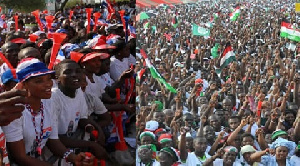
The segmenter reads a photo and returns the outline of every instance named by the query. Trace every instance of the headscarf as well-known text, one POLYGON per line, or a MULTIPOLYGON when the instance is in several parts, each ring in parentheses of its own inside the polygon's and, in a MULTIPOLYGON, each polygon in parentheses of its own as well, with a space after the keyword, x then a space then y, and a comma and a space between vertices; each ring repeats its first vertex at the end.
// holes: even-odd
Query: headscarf
POLYGON ((155 145, 153 144, 150 144, 146 145, 142 145, 138 148, 139 150, 142 149, 148 149, 152 151, 152 159, 155 159, 156 157, 156 152, 157 150, 155 145))
POLYGON ((290 141, 289 141, 286 139, 281 138, 277 138, 276 141, 271 144, 270 148, 272 149, 276 149, 278 147, 283 146, 287 148, 288 148, 288 156, 292 156, 293 155, 295 151, 296 145, 294 142, 290 141))
POLYGON ((160 135, 160 136, 158 140, 158 141, 161 145, 163 143, 172 141, 172 135, 170 134, 164 134, 160 135))
POLYGON ((179 157, 180 155, 179 151, 175 149, 172 147, 165 147, 161 149, 160 152, 165 152, 169 154, 174 158, 175 158, 176 162, 181 158, 179 157))
POLYGON ((236 147, 232 146, 226 146, 224 149, 225 152, 233 152, 238 153, 238 149, 236 147))
POLYGON ((141 139, 145 136, 149 136, 154 140, 155 140, 155 136, 153 132, 147 131, 145 131, 140 134, 140 139, 141 139))

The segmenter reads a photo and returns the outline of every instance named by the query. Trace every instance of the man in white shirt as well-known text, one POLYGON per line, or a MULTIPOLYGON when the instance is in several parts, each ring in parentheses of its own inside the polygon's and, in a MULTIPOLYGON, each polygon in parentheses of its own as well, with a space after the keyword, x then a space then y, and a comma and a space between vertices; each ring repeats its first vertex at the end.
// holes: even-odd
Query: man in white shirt
POLYGON ((116 43, 112 44, 115 46, 116 46, 115 53, 115 55, 110 58, 111 62, 110 67, 110 72, 111 78, 115 81, 117 81, 120 77, 122 73, 128 69, 129 69, 128 58, 130 55, 129 49, 128 45, 126 45, 125 41, 121 39, 118 39, 116 43))
POLYGON ((181 162, 185 165, 189 166, 190 165, 198 165, 202 166, 205 161, 209 158, 211 157, 206 151, 207 145, 207 141, 205 137, 196 137, 194 140, 194 147, 195 151, 193 152, 187 152, 186 147, 186 134, 187 130, 185 128, 181 128, 181 139, 179 144, 180 156, 181 162))

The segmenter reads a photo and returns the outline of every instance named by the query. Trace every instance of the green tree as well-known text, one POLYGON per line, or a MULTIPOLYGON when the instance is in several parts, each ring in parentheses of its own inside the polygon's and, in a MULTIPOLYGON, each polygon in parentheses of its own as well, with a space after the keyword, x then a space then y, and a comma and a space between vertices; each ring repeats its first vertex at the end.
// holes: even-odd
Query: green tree
POLYGON ((77 5, 75 4, 80 4, 81 2, 81 0, 70 0, 66 3, 65 7, 70 8, 74 7, 75 6, 77 5))
POLYGON ((44 10, 46 5, 45 2, 45 0, 2 0, 1 3, 2 4, 6 6, 8 8, 13 9, 17 11, 24 12, 29 12, 33 11, 37 9, 42 10, 44 10))

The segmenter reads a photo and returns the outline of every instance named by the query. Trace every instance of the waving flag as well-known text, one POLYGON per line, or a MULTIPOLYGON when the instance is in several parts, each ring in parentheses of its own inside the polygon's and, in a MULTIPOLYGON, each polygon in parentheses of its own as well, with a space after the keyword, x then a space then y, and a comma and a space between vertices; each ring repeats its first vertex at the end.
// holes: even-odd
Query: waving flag
POLYGON ((218 43, 216 43, 214 47, 211 49, 211 53, 213 58, 217 58, 219 56, 218 53, 218 49, 220 44, 218 43))
POLYGON ((141 49, 140 52, 144 59, 146 63, 146 65, 149 69, 151 73, 151 76, 157 80, 159 82, 167 89, 174 93, 177 93, 176 89, 175 89, 168 83, 166 81, 160 74, 154 66, 153 66, 148 58, 148 57, 145 52, 145 51, 141 49))
POLYGON ((193 24, 192 27, 192 34, 196 36, 206 36, 206 37, 210 36, 210 30, 199 26, 195 24, 193 24))
POLYGON ((222 69, 223 69, 228 66, 231 62, 236 61, 235 55, 232 48, 230 43, 227 43, 224 51, 223 51, 221 60, 220 64, 220 68, 218 69, 216 69, 216 73, 219 74, 221 73, 222 69))
POLYGON ((177 17, 175 15, 172 19, 172 25, 175 29, 177 27, 179 23, 177 17))
POLYGON ((300 31, 293 26, 289 23, 282 21, 281 26, 280 36, 286 38, 290 39, 291 40, 299 42, 300 40, 300 31))
POLYGON ((171 34, 164 33, 164 35, 169 42, 172 38, 171 34))
POLYGON ((146 29, 149 27, 149 22, 145 22, 143 25, 143 28, 146 29))
POLYGON ((214 13, 211 17, 210 22, 214 22, 215 20, 219 18, 220 12, 216 12, 218 13, 214 13))
POLYGON ((103 0, 102 3, 102 5, 106 7, 108 11, 107 19, 111 19, 113 13, 115 13, 115 9, 114 9, 109 1, 110 0, 103 0))
POLYGON ((240 12, 240 7, 238 7, 240 6, 236 7, 232 13, 230 13, 230 16, 229 14, 230 17, 231 22, 232 21, 236 21, 239 16, 241 11, 240 12))

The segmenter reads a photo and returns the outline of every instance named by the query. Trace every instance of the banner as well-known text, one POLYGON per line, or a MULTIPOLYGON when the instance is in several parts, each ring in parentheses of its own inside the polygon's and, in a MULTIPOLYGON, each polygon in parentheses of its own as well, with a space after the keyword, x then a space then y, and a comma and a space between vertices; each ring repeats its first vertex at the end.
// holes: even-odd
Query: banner
POLYGON ((298 13, 300 12, 300 3, 298 0, 297 2, 299 2, 299 3, 295 3, 295 12, 298 13))
POLYGON ((192 34, 196 36, 210 36, 210 30, 199 26, 195 24, 193 24, 192 27, 192 34))

